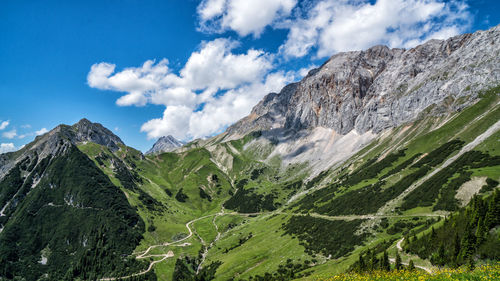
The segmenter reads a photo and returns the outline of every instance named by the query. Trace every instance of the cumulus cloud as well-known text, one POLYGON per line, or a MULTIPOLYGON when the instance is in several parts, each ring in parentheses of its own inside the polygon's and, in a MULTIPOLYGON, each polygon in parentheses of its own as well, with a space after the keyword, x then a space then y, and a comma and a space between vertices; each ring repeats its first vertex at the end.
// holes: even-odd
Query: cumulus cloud
POLYGON ((16 129, 13 129, 13 130, 5 132, 2 135, 3 137, 8 139, 12 139, 16 137, 17 136, 17 132, 16 129))
POLYGON ((13 143, 1 143, 0 146, 0 154, 10 152, 16 151, 17 150, 13 143))
POLYGON ((127 68, 119 72, 115 72, 116 65, 105 63, 99 63, 92 66, 87 78, 89 86, 100 89, 122 92, 126 93, 117 100, 117 104, 123 106, 142 106, 148 104, 164 105, 166 108, 162 117, 148 121, 141 127, 141 131, 146 132, 149 138, 156 138, 166 135, 170 135, 183 140, 213 135, 249 113, 252 107, 266 94, 271 91, 278 91, 287 83, 294 79, 293 73, 275 72, 270 73, 273 68, 273 56, 260 50, 250 49, 246 53, 236 54, 232 51, 238 46, 237 42, 226 39, 217 39, 202 43, 198 51, 193 52, 183 68, 176 74, 168 66, 168 61, 164 59, 158 63, 149 60, 140 67, 127 68))
POLYGON ((373 4, 366 0, 358 1, 342 0, 344 1, 322 0, 317 2, 310 8, 303 12, 304 16, 288 21, 284 26, 289 29, 288 39, 280 48, 281 53, 289 57, 303 57, 313 49, 317 50, 317 57, 325 57, 341 51, 361 50, 377 44, 385 44, 391 47, 412 47, 429 39, 444 39, 462 32, 470 23, 470 16, 467 5, 463 2, 459 1, 425 0, 378 0, 373 4))
POLYGON ((297 5, 297 0, 207 0, 203 0, 198 7, 198 14, 200 18, 200 29, 204 31, 215 32, 222 32, 228 30, 232 30, 236 32, 241 36, 245 36, 251 34, 255 37, 259 37, 266 27, 276 21, 290 15, 291 11, 297 5))
POLYGON ((35 132, 36 137, 37 136, 42 135, 48 132, 49 130, 45 128, 41 128, 41 129, 35 132))
POLYGON ((10 123, 10 121, 6 120, 8 121, 4 121, 0 123, 0 130, 4 130, 10 123))

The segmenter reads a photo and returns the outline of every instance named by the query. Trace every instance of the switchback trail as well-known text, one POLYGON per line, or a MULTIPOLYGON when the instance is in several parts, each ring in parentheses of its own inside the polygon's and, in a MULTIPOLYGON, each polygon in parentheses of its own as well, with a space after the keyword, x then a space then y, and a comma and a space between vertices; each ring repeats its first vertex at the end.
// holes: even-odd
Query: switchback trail
MULTIPOLYGON (((196 273, 199 273, 208 254, 208 250, 220 239, 221 234, 215 221, 218 216, 231 215, 248 217, 260 215, 271 215, 275 214, 297 216, 305 216, 309 215, 313 217, 329 220, 343 220, 366 219, 384 218, 407 217, 444 217, 444 214, 426 214, 404 215, 390 215, 378 214, 356 215, 334 216, 323 215, 314 213, 289 213, 280 211, 247 213, 227 212, 222 208, 220 212, 200 217, 187 222, 185 225, 188 231, 188 235, 175 241, 150 246, 143 252, 134 253, 137 259, 143 259, 153 257, 162 257, 162 259, 151 262, 147 270, 126 276, 120 277, 113 277, 103 278, 99 280, 105 281, 130 278, 148 273, 152 269, 155 264, 175 256, 172 250, 165 254, 161 254, 147 255, 151 250, 158 247, 173 246, 182 247, 192 245, 187 242, 180 244, 178 244, 192 237, 195 232, 192 228, 192 224, 197 221, 214 216, 212 222, 217 232, 216 238, 207 246, 204 240, 199 237, 204 249, 201 260, 197 268, 196 273)), ((419 266, 415 266, 431 273, 431 269, 419 266)), ((402 240, 400 240, 397 245, 399 251, 401 251, 401 246, 402 240)))
POLYGON ((187 236, 172 242, 166 242, 162 244, 154 245, 150 246, 143 252, 136 253, 136 259, 142 259, 152 257, 164 257, 161 259, 156 261, 152 261, 149 266, 147 270, 137 273, 125 276, 119 277, 114 277, 102 278, 98 280, 107 281, 121 279, 126 279, 134 277, 148 273, 152 269, 155 264, 163 261, 167 259, 175 256, 172 250, 165 254, 151 255, 147 255, 151 250, 158 247, 169 246, 187 246, 191 243, 186 243, 179 245, 175 245, 190 238, 194 234, 190 226, 190 225, 196 221, 209 217, 213 216, 218 214, 212 214, 205 216, 201 217, 192 220, 186 223, 185 225, 189 233, 187 236))
MULTIPOLYGON (((171 246, 175 246, 182 247, 192 245, 189 243, 184 243, 179 245, 179 243, 188 239, 193 236, 194 232, 191 227, 194 222, 210 217, 215 217, 212 221, 218 233, 216 238, 205 250, 202 261, 200 263, 197 269, 197 274, 201 270, 201 266, 205 259, 208 253, 208 249, 220 238, 220 232, 218 232, 218 228, 215 222, 215 218, 219 216, 226 215, 237 215, 248 216, 255 215, 260 213, 245 214, 232 212, 233 213, 225 213, 223 208, 221 211, 217 213, 204 216, 194 219, 186 223, 185 225, 188 231, 188 235, 172 242, 167 242, 160 244, 149 246, 144 252, 135 253, 137 259, 143 259, 153 257, 164 257, 161 259, 156 261, 152 261, 149 266, 147 270, 142 271, 138 273, 120 277, 112 277, 102 278, 98 280, 106 281, 122 279, 126 279, 148 273, 152 269, 155 264, 163 261, 167 259, 175 256, 172 250, 165 254, 146 255, 153 249, 159 247, 171 246)), ((204 245, 204 242, 201 238, 201 240, 204 245)))

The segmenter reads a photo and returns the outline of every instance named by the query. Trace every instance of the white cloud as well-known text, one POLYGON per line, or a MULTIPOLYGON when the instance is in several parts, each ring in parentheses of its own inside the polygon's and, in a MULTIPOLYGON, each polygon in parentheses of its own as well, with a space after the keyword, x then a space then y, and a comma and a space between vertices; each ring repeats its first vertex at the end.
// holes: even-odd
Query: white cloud
POLYGON ((17 132, 16 129, 13 129, 13 130, 5 132, 2 135, 3 137, 8 139, 12 139, 16 137, 17 136, 17 132))
POLYGON ((285 23, 289 30, 288 38, 280 49, 281 53, 290 57, 302 57, 309 53, 312 49, 316 47, 318 57, 328 56, 341 51, 361 50, 377 44, 385 44, 391 47, 412 47, 432 38, 439 39, 444 39, 462 32, 470 23, 470 15, 467 10, 468 6, 460 1, 424 0, 379 0, 372 4, 366 0, 358 1, 345 1, 322 0, 305 12, 305 16, 285 23))
POLYGON ((166 109, 162 118, 150 120, 141 127, 141 131, 146 132, 150 138, 172 134, 174 137, 183 139, 209 136, 220 132, 236 121, 249 114, 253 106, 259 102, 267 93, 278 91, 288 83, 297 78, 291 73, 278 72, 267 75, 264 81, 251 84, 229 90, 219 97, 211 96, 206 100, 202 110, 196 111, 189 107, 183 106, 168 106, 166 109))
POLYGON ((297 71, 297 74, 299 78, 303 78, 303 77, 307 76, 308 73, 312 70, 319 67, 319 66, 312 64, 310 65, 302 68, 297 71))
POLYGON ((31 127, 31 125, 29 124, 24 124, 26 125, 22 125, 21 128, 26 129, 30 129, 31 127))
POLYGON ((10 152, 16 151, 17 150, 14 145, 13 143, 1 143, 0 146, 0 154, 10 152))
POLYGON ((207 0, 203 0, 198 7, 198 14, 200 18, 200 22, 201 30, 212 32, 222 32, 228 30, 234 30, 241 36, 245 36, 251 34, 255 37, 259 37, 266 27, 276 21, 290 15, 291 11, 297 5, 297 0, 207 0))
POLYGON ((45 128, 41 128, 41 129, 35 132, 35 135, 40 136, 38 135, 42 135, 48 132, 49 130, 45 128))
POLYGON ((192 54, 182 69, 176 74, 169 69, 167 60, 163 60, 156 64, 152 61, 147 61, 142 67, 128 68, 115 73, 115 65, 107 63, 101 63, 93 65, 88 75, 88 84, 92 87, 105 90, 112 90, 126 93, 117 100, 117 104, 122 106, 129 105, 143 106, 149 103, 167 106, 162 117, 148 121, 141 127, 141 131, 146 132, 149 138, 155 138, 166 135, 170 135, 183 140, 213 135, 232 123, 248 114, 253 106, 265 95, 271 91, 278 91, 288 82, 296 78, 292 73, 281 72, 269 73, 273 67, 273 56, 259 50, 250 49, 246 53, 236 54, 232 51, 238 46, 237 42, 225 39, 217 39, 212 41, 201 44, 200 49, 192 54))
POLYGON ((95 64, 92 66, 87 78, 88 84, 92 87, 104 90, 110 90, 123 92, 127 92, 128 94, 120 98, 117 102, 118 105, 136 105, 141 106, 146 105, 149 92, 159 88, 162 82, 160 80, 168 73, 167 60, 163 60, 156 64, 153 61, 149 60, 144 63, 142 67, 132 68, 128 68, 116 74, 112 75, 115 69, 115 64, 103 63, 95 64))
POLYGON ((10 123, 10 121, 8 120, 6 121, 4 121, 0 123, 0 130, 4 130, 10 123))

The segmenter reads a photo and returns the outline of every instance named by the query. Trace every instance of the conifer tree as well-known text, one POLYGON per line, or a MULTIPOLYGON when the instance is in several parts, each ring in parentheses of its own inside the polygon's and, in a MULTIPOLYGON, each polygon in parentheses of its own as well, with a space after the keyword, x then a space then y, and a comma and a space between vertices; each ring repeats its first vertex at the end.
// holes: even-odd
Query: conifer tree
POLYGON ((383 258, 381 264, 381 270, 390 271, 390 264, 387 251, 384 251, 383 258))
POLYGON ((408 269, 409 271, 413 271, 415 270, 415 266, 413 260, 410 260, 409 262, 408 269))
POLYGON ((401 257, 398 251, 396 249, 395 265, 395 270, 400 270, 402 267, 401 261, 401 257))
POLYGON ((366 270, 366 265, 363 257, 360 253, 359 257, 358 266, 358 271, 361 272, 365 272, 366 270))

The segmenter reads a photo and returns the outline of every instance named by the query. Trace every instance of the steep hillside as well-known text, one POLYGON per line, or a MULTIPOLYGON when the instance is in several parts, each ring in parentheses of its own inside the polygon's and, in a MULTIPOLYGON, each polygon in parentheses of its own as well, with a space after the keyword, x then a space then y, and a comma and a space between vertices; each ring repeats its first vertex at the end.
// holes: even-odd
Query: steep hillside
POLYGON ((0 215, 0 275, 8 279, 47 280, 88 280, 109 275, 124 274, 141 270, 145 265, 134 259, 123 258, 131 253, 142 238, 144 223, 127 201, 125 195, 101 171, 92 161, 75 146, 76 143, 89 140, 98 141, 115 149, 119 140, 116 136, 108 138, 103 134, 96 136, 92 131, 110 132, 98 125, 85 126, 88 121, 84 120, 72 127, 61 126, 38 138, 24 149, 11 155, 12 167, 0 181, 0 200, 2 207, 0 215))
POLYGON ((411 49, 390 49, 384 46, 376 46, 364 51, 340 53, 333 56, 319 68, 313 70, 300 82, 287 86, 278 94, 272 93, 267 96, 253 109, 251 114, 229 128, 224 139, 234 139, 256 130, 265 131, 268 139, 278 139, 280 144, 271 156, 278 155, 293 163, 308 161, 320 171, 344 160, 373 140, 383 131, 415 120, 422 114, 440 115, 459 110, 473 103, 478 92, 496 85, 500 78, 499 64, 500 44, 500 26, 488 30, 454 37, 447 40, 433 40, 411 49), (431 110, 423 111, 434 105, 441 105, 431 110))

